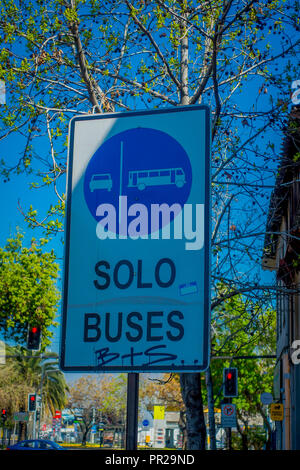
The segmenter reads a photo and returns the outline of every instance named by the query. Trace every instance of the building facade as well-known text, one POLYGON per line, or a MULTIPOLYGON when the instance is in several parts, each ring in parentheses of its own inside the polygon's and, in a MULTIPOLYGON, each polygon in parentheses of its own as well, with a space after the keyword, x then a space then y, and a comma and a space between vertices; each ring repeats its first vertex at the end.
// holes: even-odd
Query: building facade
POLYGON ((274 374, 274 401, 284 404, 284 420, 276 422, 276 449, 300 449, 300 367, 295 348, 300 339, 300 105, 292 107, 286 129, 282 147, 282 154, 275 185, 270 202, 264 247, 263 264, 264 269, 276 271, 277 319, 277 337, 276 364, 274 374))

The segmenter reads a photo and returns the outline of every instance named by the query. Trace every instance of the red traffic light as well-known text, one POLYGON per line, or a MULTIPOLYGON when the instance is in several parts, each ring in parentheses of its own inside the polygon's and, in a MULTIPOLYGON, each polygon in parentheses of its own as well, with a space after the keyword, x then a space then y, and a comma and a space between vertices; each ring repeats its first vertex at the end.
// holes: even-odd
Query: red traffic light
POLYGON ((1 417, 4 422, 7 418, 6 409, 2 409, 1 413, 1 417))
POLYGON ((223 371, 223 394, 225 398, 236 397, 238 396, 238 372, 237 368, 229 367, 231 368, 224 368, 223 371))
POLYGON ((27 343, 27 349, 32 350, 38 350, 40 349, 41 337, 41 327, 37 325, 33 325, 35 326, 29 326, 28 330, 27 343))
POLYGON ((36 409, 36 394, 29 394, 28 397, 28 411, 35 411, 36 409))

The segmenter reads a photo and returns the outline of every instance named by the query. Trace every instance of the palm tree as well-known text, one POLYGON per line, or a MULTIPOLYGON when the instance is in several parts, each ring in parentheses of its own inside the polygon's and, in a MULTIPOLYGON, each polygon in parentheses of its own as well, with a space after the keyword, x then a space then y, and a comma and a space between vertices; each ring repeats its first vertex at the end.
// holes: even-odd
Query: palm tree
POLYGON ((6 407, 12 411, 19 411, 26 410, 28 393, 35 393, 41 396, 42 402, 42 410, 44 414, 54 414, 55 409, 60 409, 64 408, 67 400, 66 394, 68 389, 63 372, 59 370, 58 366, 57 355, 52 353, 42 353, 29 351, 25 348, 19 346, 15 347, 8 347, 8 359, 3 371, 6 376, 11 378, 8 382, 10 386, 14 391, 8 396, 0 384, 0 396, 7 396, 6 407), (13 376, 10 374, 13 370, 13 376))
POLYGON ((49 361, 49 358, 42 363, 41 379, 37 393, 40 393, 42 397, 42 402, 46 411, 47 411, 53 415, 56 409, 60 410, 65 407, 67 400, 67 394, 68 389, 63 372, 59 370, 58 365, 58 361, 49 361))

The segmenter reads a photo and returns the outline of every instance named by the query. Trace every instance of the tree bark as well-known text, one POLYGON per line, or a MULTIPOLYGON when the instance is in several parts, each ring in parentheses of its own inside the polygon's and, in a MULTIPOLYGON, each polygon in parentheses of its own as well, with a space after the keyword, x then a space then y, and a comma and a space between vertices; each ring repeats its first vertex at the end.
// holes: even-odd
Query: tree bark
POLYGON ((266 425, 267 433, 266 450, 270 450, 271 448, 271 442, 272 430, 263 407, 259 402, 258 405, 258 409, 264 421, 265 427, 266 425))
MULTIPOLYGON (((205 450, 206 446, 206 430, 204 417, 202 396, 201 389, 201 378, 199 373, 182 373, 180 376, 181 394, 186 408, 186 434, 187 440, 186 447, 190 450, 205 450)), ((188 80, 188 73, 189 63, 188 59, 189 47, 188 35, 186 25, 186 15, 184 2, 182 0, 181 5, 182 9, 181 13, 182 17, 179 23, 181 33, 180 50, 180 105, 189 105, 188 80)))
POLYGON ((182 449, 186 450, 187 446, 187 440, 186 423, 186 419, 185 412, 181 410, 180 412, 179 421, 179 428, 182 435, 182 449))
POLYGON ((186 407, 187 440, 187 450, 205 450, 206 446, 206 429, 204 417, 202 396, 201 389, 201 378, 199 373, 182 373, 180 376, 181 391, 183 400, 186 407))
POLYGON ((213 386, 211 372, 210 366, 205 373, 206 385, 207 392, 208 410, 209 429, 210 443, 210 450, 216 450, 216 431, 215 424, 214 405, 213 390, 213 386))
MULTIPOLYGON (((180 27, 181 31, 181 45, 180 49, 181 53, 180 62, 180 82, 181 86, 180 95, 180 101, 181 105, 189 105, 189 99, 188 74, 189 58, 188 60, 189 44, 185 21, 181 21, 180 27)), ((184 18, 187 15, 183 14, 184 18)))
POLYGON ((81 445, 84 446, 86 445, 88 432, 89 432, 89 429, 85 429, 84 433, 83 431, 82 441, 81 445))
POLYGON ((245 432, 243 432, 237 420, 237 429, 240 435, 241 435, 242 443, 242 450, 244 451, 248 451, 248 441, 247 430, 247 426, 245 422, 245 432))

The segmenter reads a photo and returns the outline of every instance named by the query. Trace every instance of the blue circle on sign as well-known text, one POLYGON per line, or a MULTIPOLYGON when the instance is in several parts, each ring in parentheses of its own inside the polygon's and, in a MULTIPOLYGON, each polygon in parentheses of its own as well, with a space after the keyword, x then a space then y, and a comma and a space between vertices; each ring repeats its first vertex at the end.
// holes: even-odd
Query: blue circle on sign
POLYGON ((142 426, 146 426, 145 427, 149 425, 149 422, 146 418, 145 420, 143 420, 142 424, 144 425, 142 426))
MULTIPOLYGON (((127 208, 136 205, 143 205, 147 210, 148 216, 147 233, 154 231, 151 225, 151 206, 155 204, 166 204, 170 206, 178 203, 182 209, 189 196, 192 182, 192 169, 187 153, 179 142, 168 134, 156 129, 138 127, 121 132, 108 139, 99 147, 90 160, 86 169, 84 183, 84 197, 90 212, 97 222, 102 218, 97 215, 97 208, 103 204, 111 204, 117 211, 115 232, 119 234, 119 220, 118 216, 119 204, 119 196, 127 196, 127 208)), ((128 211, 128 224, 136 217, 128 211)), ((170 221, 172 221, 177 213, 170 211, 170 221)), ((164 221, 160 220, 160 229, 164 225, 164 221)))

